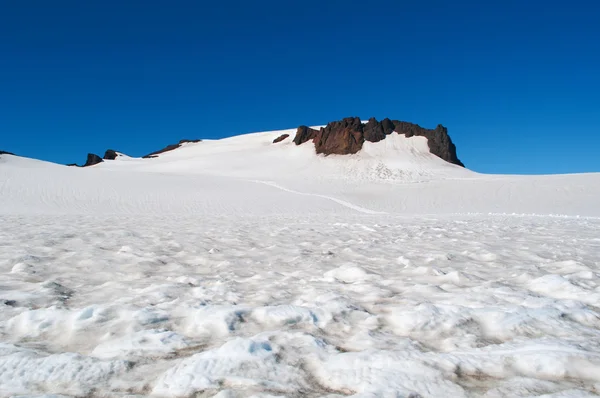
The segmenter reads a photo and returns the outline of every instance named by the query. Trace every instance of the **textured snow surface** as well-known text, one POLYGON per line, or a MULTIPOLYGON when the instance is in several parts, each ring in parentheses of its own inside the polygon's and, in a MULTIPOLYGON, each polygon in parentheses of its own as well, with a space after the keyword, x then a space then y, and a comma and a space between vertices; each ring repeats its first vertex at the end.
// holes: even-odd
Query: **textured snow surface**
POLYGON ((365 396, 506 396, 585 396, 600 392, 600 221, 564 218, 522 217, 417 217, 347 216, 342 223, 335 217, 263 217, 249 218, 128 216, 99 218, 94 216, 27 216, 3 216, 0 237, 0 339, 0 395, 19 394, 107 395, 120 397, 129 394, 187 397, 199 392, 224 396, 326 396, 330 394, 365 396))
POLYGON ((12 156, 0 156, 0 396, 42 397, 343 397, 590 397, 600 393, 600 179, 598 174, 530 177, 481 175, 445 163, 429 154, 422 141, 397 137, 367 146, 364 152, 349 158, 315 156, 310 146, 296 148, 284 141, 279 148, 269 143, 280 131, 191 144, 154 159, 123 158, 81 170, 12 156))

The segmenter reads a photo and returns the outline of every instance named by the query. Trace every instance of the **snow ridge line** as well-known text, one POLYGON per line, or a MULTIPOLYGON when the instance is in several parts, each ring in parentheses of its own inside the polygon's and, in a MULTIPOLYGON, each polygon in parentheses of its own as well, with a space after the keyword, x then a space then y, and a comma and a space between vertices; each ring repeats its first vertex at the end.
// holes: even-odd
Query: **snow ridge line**
POLYGON ((330 200, 343 206, 362 213, 367 214, 388 214, 385 212, 377 211, 365 208, 330 196, 319 194, 301 192, 293 190, 283 187, 278 184, 271 181, 253 180, 248 180, 249 182, 258 183, 270 186, 281 190, 287 192, 299 195, 317 197, 325 199, 330 200))

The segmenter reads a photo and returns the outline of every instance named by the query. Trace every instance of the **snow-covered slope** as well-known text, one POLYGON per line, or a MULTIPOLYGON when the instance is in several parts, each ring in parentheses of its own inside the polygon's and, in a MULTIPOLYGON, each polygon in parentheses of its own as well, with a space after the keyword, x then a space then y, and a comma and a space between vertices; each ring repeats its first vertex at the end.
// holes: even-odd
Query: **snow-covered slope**
POLYGON ((357 155, 317 157, 311 143, 295 146, 290 138, 276 145, 271 141, 286 131, 251 134, 222 140, 190 143, 152 159, 122 157, 87 168, 68 167, 9 155, 0 155, 0 396, 123 397, 360 397, 592 397, 600 391, 600 174, 544 176, 487 176, 447 163, 430 154, 424 138, 392 135, 377 143, 366 143, 357 155))
POLYGON ((505 176, 483 175, 446 162, 430 153, 424 137, 406 137, 394 133, 378 143, 366 142, 359 153, 352 155, 316 155, 312 142, 297 146, 292 142, 293 130, 242 135, 225 139, 183 144, 179 149, 160 154, 157 158, 145 159, 122 156, 85 169, 69 168, 38 161, 5 155, 0 158, 0 211, 10 214, 22 212, 88 213, 139 213, 276 214, 355 212, 398 214, 511 213, 599 216, 600 174, 545 176, 505 176), (292 137, 273 145, 272 140, 285 132, 292 137))
POLYGON ((206 140, 196 143, 185 143, 178 149, 160 154, 155 159, 118 159, 128 163, 114 162, 106 162, 96 167, 114 170, 121 170, 123 166, 130 170, 196 174, 210 174, 244 178, 286 179, 293 180, 311 176, 313 180, 378 181, 382 180, 401 181, 410 181, 437 178, 466 176, 473 173, 460 167, 448 163, 430 153, 427 144, 427 139, 423 137, 406 138, 396 133, 390 135, 384 140, 377 143, 366 142, 359 153, 352 155, 316 155, 312 142, 297 146, 292 141, 295 130, 278 131, 243 135, 217 140, 206 140), (279 143, 273 145, 272 140, 283 134, 290 134, 290 137, 279 143))

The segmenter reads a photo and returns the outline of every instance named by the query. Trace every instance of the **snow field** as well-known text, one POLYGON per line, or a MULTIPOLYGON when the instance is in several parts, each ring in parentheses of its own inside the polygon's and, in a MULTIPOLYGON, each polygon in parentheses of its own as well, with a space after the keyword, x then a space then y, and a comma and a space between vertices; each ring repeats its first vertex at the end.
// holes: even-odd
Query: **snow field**
POLYGON ((232 397, 260 396, 455 397, 547 396, 580 397, 600 393, 600 259, 599 220, 587 219, 527 217, 396 217, 358 214, 339 221, 338 217, 225 217, 87 216, 2 216, 0 234, 0 395, 59 394, 66 396, 165 396, 186 397, 198 394, 232 397))
POLYGON ((316 156, 310 143, 297 147, 289 139, 273 146, 272 140, 288 130, 183 145, 152 160, 122 156, 87 169, 73 168, 7 155, 0 156, 0 396, 89 397, 378 397, 586 397, 600 395, 600 174, 549 176, 486 176, 447 163, 429 153, 424 139, 393 134, 377 144, 367 143, 356 156, 316 156))

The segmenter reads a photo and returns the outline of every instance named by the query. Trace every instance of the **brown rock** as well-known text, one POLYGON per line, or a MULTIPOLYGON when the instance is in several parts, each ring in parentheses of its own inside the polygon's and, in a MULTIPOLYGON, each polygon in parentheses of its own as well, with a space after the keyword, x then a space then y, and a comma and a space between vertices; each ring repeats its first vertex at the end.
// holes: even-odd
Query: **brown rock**
POLYGON ((283 134, 273 140, 273 143, 277 143, 282 141, 289 137, 289 134, 283 134))
POLYGON ((298 145, 311 140, 315 143, 316 153, 328 155, 331 154, 352 154, 358 152, 362 147, 364 141, 363 126, 359 118, 345 118, 344 120, 329 123, 325 128, 322 128, 318 131, 305 126, 300 126, 293 141, 298 145))
POLYGON ((352 117, 329 123, 326 127, 318 131, 305 126, 299 126, 293 142, 299 145, 311 140, 315 143, 316 154, 353 154, 358 152, 362 147, 365 141, 376 142, 383 140, 388 135, 395 131, 400 134, 404 134, 408 138, 415 136, 423 136, 427 138, 429 148, 431 153, 451 163, 464 167, 463 163, 458 159, 455 146, 452 142, 445 127, 439 125, 434 129, 425 129, 416 124, 384 118, 380 123, 375 118, 371 118, 366 124, 362 124, 360 118, 352 117))
POLYGON ((329 154, 353 154, 357 152, 361 149, 364 142, 363 126, 359 118, 346 118, 340 121, 329 123, 326 127, 321 129, 313 140, 315 144, 316 152, 319 154, 331 155, 329 154))
POLYGON ((377 142, 385 139, 386 135, 385 130, 383 124, 379 122, 374 118, 370 118, 368 122, 364 126, 363 131, 365 140, 371 142, 377 142))
POLYGON ((434 129, 427 129, 423 128, 418 125, 406 122, 398 121, 393 121, 395 126, 395 131, 408 137, 417 136, 423 136, 427 138, 430 152, 448 162, 464 167, 464 164, 458 159, 455 146, 449 136, 445 127, 440 124, 434 129))
POLYGON ((173 150, 178 148, 184 143, 195 143, 203 141, 199 139, 193 140, 181 139, 178 144, 171 144, 166 146, 166 147, 159 150, 151 153, 142 157, 143 158, 154 158, 158 157, 159 154, 173 150))
POLYGON ((296 145, 300 145, 310 140, 314 140, 314 139, 317 135, 320 132, 306 126, 300 126, 297 130, 294 140, 293 140, 296 145))

